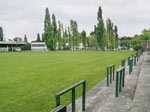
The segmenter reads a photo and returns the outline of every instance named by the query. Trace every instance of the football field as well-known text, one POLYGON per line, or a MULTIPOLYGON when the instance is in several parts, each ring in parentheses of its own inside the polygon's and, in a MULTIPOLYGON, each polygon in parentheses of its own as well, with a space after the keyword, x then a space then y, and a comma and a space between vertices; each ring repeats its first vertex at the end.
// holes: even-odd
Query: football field
MULTIPOLYGON (((126 59, 134 53, 136 52, 131 51, 56 51, 38 52, 33 52, 29 51, 25 52, 10 52, 0 53, 0 112, 48 112, 56 106, 55 98, 55 94, 68 87, 82 80, 87 80, 87 91, 106 77, 106 67, 112 64, 115 64, 117 69, 120 65, 122 59, 126 59)), ((61 104, 69 104, 71 99, 70 93, 69 93, 62 97, 61 98, 61 104)), ((76 91, 76 99, 81 95, 80 87, 76 91)))

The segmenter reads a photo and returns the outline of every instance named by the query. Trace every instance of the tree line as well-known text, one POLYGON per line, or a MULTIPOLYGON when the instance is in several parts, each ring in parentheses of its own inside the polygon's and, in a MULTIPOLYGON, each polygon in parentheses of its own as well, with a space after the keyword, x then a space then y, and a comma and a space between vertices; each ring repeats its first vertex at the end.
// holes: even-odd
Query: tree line
MULTIPOLYGON (((56 19, 55 14, 50 15, 49 10, 47 7, 45 11, 44 26, 44 31, 40 38, 40 34, 38 32, 36 42, 45 42, 49 50, 67 50, 73 49, 71 50, 78 49, 82 45, 85 50, 88 49, 93 49, 98 50, 96 49, 107 50, 113 50, 118 48, 119 44, 118 33, 118 29, 116 25, 112 22, 110 18, 107 19, 105 25, 104 20, 102 15, 102 11, 101 7, 98 8, 97 17, 97 25, 94 25, 94 31, 91 32, 89 36, 88 37, 85 30, 84 30, 81 32, 78 31, 78 25, 76 21, 71 19, 70 22, 70 26, 67 27, 63 25, 64 24, 59 21, 57 23, 56 19)), ((24 41, 28 43, 28 45, 23 47, 23 49, 29 48, 30 47, 26 34, 24 37, 24 41)), ((2 28, 0 28, 0 40, 2 40, 1 38, 3 37, 1 31, 2 33, 2 28)))
POLYGON ((5 40, 3 38, 3 30, 1 26, 0 29, 0 41, 1 41, 5 40))
POLYGON ((37 36, 37 41, 42 41, 45 42, 49 50, 54 50, 58 49, 59 50, 63 49, 63 50, 72 48, 73 50, 77 48, 82 44, 85 50, 88 48, 99 49, 99 48, 102 50, 109 49, 114 50, 112 49, 118 48, 119 43, 118 34, 118 30, 117 26, 113 24, 111 20, 108 18, 106 22, 106 29, 105 26, 104 21, 102 15, 102 11, 101 7, 99 7, 97 15, 97 19, 98 21, 97 25, 94 26, 94 31, 91 32, 89 37, 88 35, 87 37, 85 30, 84 30, 81 32, 78 31, 78 26, 76 21, 74 20, 70 20, 70 26, 68 27, 64 27, 63 23, 59 22, 61 21, 56 22, 56 18, 54 14, 52 14, 52 20, 48 9, 47 7, 45 11, 44 27, 44 31, 42 34, 42 39, 40 40, 39 38, 41 37, 37 36))
MULTIPOLYGON (((74 49, 79 46, 80 46, 80 43, 83 43, 84 48, 86 49, 86 32, 84 30, 80 33, 78 30, 78 26, 76 21, 72 20, 70 20, 70 26, 68 27, 64 27, 63 23, 59 22, 61 21, 56 22, 56 18, 54 14, 52 14, 52 20, 48 9, 47 7, 45 12, 44 27, 44 31, 42 35, 42 39, 41 41, 45 42, 49 50, 54 50, 58 49, 59 50, 64 49, 62 50, 68 49, 72 49, 70 48, 74 49)), ((37 39, 38 41, 38 38, 37 39)))
POLYGON ((137 34, 132 37, 122 37, 120 40, 120 46, 122 46, 124 48, 128 49, 133 48, 135 50, 141 49, 142 47, 142 41, 145 40, 150 40, 150 29, 144 29, 141 34, 137 35, 139 34, 137 34))
POLYGON ((98 21, 97 25, 94 26, 94 30, 95 31, 91 32, 90 38, 94 38, 92 39, 98 42, 96 43, 95 41, 94 47, 96 48, 100 48, 102 50, 107 50, 105 49, 110 50, 117 49, 119 45, 118 30, 117 26, 113 24, 113 23, 109 17, 106 21, 106 28, 105 26, 102 14, 102 10, 101 7, 99 7, 97 15, 97 21, 98 21))

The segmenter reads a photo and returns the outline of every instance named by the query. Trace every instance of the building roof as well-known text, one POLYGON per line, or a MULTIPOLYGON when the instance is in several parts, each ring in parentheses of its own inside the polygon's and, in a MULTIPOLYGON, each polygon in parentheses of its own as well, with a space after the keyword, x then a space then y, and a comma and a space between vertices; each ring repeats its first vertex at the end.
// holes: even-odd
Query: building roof
POLYGON ((45 44, 45 42, 31 42, 31 44, 45 44))
POLYGON ((25 42, 21 42, 9 41, 0 41, 0 45, 23 45, 27 43, 25 42))

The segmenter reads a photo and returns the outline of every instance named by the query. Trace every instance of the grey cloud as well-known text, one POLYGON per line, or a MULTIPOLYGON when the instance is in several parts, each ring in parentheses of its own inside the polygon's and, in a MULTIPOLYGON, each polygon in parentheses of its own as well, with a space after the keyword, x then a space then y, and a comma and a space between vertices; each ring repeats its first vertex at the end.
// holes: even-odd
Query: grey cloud
POLYGON ((102 6, 103 11, 103 15, 105 22, 108 17, 111 18, 114 23, 118 26, 119 30, 119 36, 127 35, 128 36, 132 36, 135 34, 140 33, 142 29, 150 27, 149 26, 150 15, 149 14, 150 10, 149 6, 150 2, 149 0, 0 0, 0 26, 3 26, 4 32, 6 38, 12 38, 16 36, 24 36, 24 34, 27 34, 29 40, 33 40, 36 39, 36 35, 38 32, 41 33, 43 32, 43 23, 45 12, 45 8, 48 7, 51 14, 55 12, 56 18, 56 19, 61 21, 65 26, 69 26, 70 22, 70 19, 75 19, 78 23, 79 31, 83 30, 83 29, 87 31, 88 35, 93 29, 95 24, 97 24, 97 12, 98 6, 102 6))

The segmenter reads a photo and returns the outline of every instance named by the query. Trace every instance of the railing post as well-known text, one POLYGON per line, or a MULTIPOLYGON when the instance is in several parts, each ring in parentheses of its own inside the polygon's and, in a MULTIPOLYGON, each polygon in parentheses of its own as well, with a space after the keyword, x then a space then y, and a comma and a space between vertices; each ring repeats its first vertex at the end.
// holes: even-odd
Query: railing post
POLYGON ((132 65, 133 63, 131 58, 131 60, 131 73, 132 71, 132 65))
POLYGON ((109 67, 107 67, 107 86, 109 86, 109 67))
POLYGON ((128 57, 128 67, 129 65, 130 57, 128 57))
POLYGON ((83 88, 82 101, 82 110, 85 111, 85 107, 86 97, 86 80, 83 84, 83 88))
POLYGON ((131 62, 132 62, 131 66, 132 65, 131 73, 133 70, 133 57, 131 62))
POLYGON ((140 58, 139 49, 138 51, 138 58, 140 58))
POLYGON ((118 84, 119 80, 118 82, 119 78, 119 72, 117 70, 116 75, 116 90, 115 94, 116 92, 115 96, 118 97, 118 84))
POLYGON ((112 66, 110 66, 110 83, 112 83, 112 66))
POLYGON ((136 52, 137 60, 138 62, 138 57, 139 59, 138 55, 138 51, 136 52))
POLYGON ((114 82, 115 72, 115 65, 113 63, 113 80, 114 82))
POLYGON ((125 60, 126 59, 122 60, 121 66, 125 66, 125 60))
POLYGON ((132 58, 134 58, 134 55, 132 55, 132 58))
POLYGON ((129 61, 129 74, 131 74, 131 58, 129 61))
POLYGON ((57 96, 56 94, 56 107, 59 106, 60 106, 60 96, 57 96))
POLYGON ((134 56, 134 67, 136 64, 136 56, 134 56))
POLYGON ((120 75, 119 88, 119 92, 121 92, 122 88, 122 70, 120 71, 120 75))
POLYGON ((123 78, 122 87, 124 87, 125 79, 125 66, 122 71, 123 73, 123 78))
POLYGON ((75 88, 73 88, 72 91, 72 112, 75 112, 75 88))

